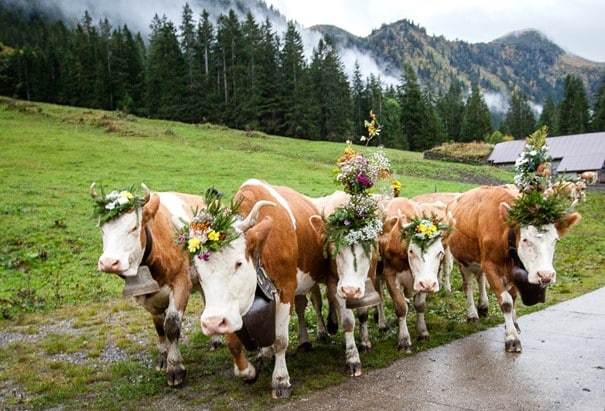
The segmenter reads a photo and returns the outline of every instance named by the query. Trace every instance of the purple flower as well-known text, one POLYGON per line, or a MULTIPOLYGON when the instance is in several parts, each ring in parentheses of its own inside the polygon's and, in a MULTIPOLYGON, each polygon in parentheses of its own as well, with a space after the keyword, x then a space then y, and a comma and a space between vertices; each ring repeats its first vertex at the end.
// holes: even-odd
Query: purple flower
POLYGON ((357 176, 357 182, 363 186, 367 187, 371 187, 372 186, 372 182, 371 181, 365 174, 361 173, 357 176))
POLYGON ((200 260, 207 261, 209 260, 210 256, 210 252, 207 251, 197 256, 200 260))
POLYGON ((351 224, 351 221, 349 219, 345 219, 343 222, 344 225, 347 226, 351 224))

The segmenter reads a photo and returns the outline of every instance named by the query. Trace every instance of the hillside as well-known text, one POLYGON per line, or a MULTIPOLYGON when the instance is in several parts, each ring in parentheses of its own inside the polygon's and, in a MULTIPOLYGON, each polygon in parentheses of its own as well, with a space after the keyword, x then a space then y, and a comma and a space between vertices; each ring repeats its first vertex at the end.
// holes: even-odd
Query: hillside
POLYGON ((536 30, 525 30, 512 33, 487 43, 472 43, 448 40, 442 36, 429 36, 426 29, 407 20, 401 20, 391 24, 386 24, 375 30, 367 38, 360 38, 334 26, 315 26, 311 28, 333 37, 337 45, 343 48, 356 48, 371 55, 388 74, 398 78, 403 70, 403 60, 417 69, 420 82, 431 84, 438 90, 445 90, 452 81, 460 81, 468 87, 477 81, 486 92, 502 93, 508 97, 516 85, 535 102, 541 104, 549 94, 556 100, 562 98, 563 81, 566 74, 574 74, 584 81, 589 96, 594 95, 605 74, 605 63, 597 63, 569 54, 536 30))

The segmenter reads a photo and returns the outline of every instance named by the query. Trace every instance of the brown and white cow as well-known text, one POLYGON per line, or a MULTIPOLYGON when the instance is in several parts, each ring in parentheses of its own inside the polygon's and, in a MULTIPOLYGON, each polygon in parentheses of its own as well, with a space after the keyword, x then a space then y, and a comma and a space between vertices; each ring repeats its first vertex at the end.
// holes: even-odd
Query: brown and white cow
MULTIPOLYGON (((452 208, 454 229, 448 238, 453 257, 457 262, 464 278, 483 271, 492 290, 496 296, 505 321, 505 349, 509 352, 521 352, 522 348, 517 329, 515 303, 518 294, 524 291, 515 284, 513 274, 525 269, 527 278, 521 288, 534 287, 538 290, 556 281, 556 272, 552 264, 557 240, 582 218, 578 213, 571 213, 558 222, 541 226, 507 226, 506 221, 509 208, 516 198, 515 193, 503 187, 481 186, 462 194, 457 200, 452 208)), ((521 295, 523 300, 535 299, 529 295, 521 295)))
POLYGON ((276 289, 275 302, 275 338, 272 348, 275 358, 272 380, 272 396, 276 398, 290 396, 290 379, 286 363, 286 352, 289 341, 288 326, 296 295, 305 295, 325 274, 328 264, 323 255, 323 247, 320 238, 310 223, 310 217, 318 214, 315 206, 304 196, 287 187, 275 186, 255 179, 244 182, 234 197, 241 202, 238 212, 244 218, 233 223, 233 230, 238 236, 229 245, 209 254, 207 259, 193 257, 193 261, 206 297, 206 303, 201 318, 202 331, 207 335, 224 334, 234 362, 234 374, 245 381, 253 381, 257 375, 256 369, 245 357, 242 342, 235 333, 242 329, 244 318, 252 306, 257 286, 258 269, 261 265, 276 289))
POLYGON ((398 349, 411 352, 411 339, 407 325, 408 299, 413 298, 416 314, 416 328, 419 339, 427 339, 429 336, 424 317, 427 293, 433 293, 439 291, 439 272, 445 253, 442 240, 435 240, 424 250, 414 242, 408 241, 402 234, 406 226, 410 223, 411 219, 423 217, 423 210, 417 203, 409 199, 398 197, 384 203, 380 207, 384 215, 384 223, 383 232, 380 238, 380 251, 382 270, 382 277, 386 283, 398 320, 399 331, 398 340, 398 349), (400 287, 404 289, 403 294, 400 287))
MULTIPOLYGON (((455 192, 438 192, 420 195, 411 198, 419 205, 423 214, 428 215, 434 214, 444 221, 448 220, 447 211, 449 206, 459 197, 460 193, 455 192)), ((444 257, 439 274, 439 278, 440 284, 447 292, 451 292, 451 272, 453 268, 453 258, 447 244, 446 237, 442 239, 445 254, 444 257)))
MULTIPOLYGON (((100 225, 103 242, 103 252, 98 261, 98 269, 103 272, 116 274, 123 278, 136 276, 141 265, 147 266, 161 290, 133 298, 151 314, 159 339, 159 356, 157 360, 157 370, 166 370, 168 385, 178 387, 184 380, 186 372, 178 346, 181 330, 181 322, 193 285, 190 275, 189 256, 174 242, 174 231, 191 219, 192 209, 203 206, 203 199, 197 196, 173 192, 150 192, 143 183, 146 195, 141 208, 137 210, 132 209, 100 225)), ((94 182, 90 190, 91 196, 96 199, 97 195, 94 182)), ((199 290, 198 278, 193 278, 199 290)))
POLYGON ((586 171, 579 174, 579 178, 583 180, 587 185, 593 185, 597 183, 599 176, 597 171, 586 171))

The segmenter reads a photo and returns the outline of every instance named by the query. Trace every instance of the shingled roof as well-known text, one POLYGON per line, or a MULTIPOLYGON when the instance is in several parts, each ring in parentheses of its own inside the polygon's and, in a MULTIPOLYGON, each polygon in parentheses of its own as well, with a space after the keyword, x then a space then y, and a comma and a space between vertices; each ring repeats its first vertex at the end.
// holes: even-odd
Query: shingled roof
MULTIPOLYGON (((600 170, 605 168, 605 132, 598 132, 596 133, 580 134, 547 138, 546 141, 549 155, 553 158, 552 170, 558 173, 600 170)), ((525 140, 515 140, 496 144, 487 161, 491 164, 498 166, 512 166, 524 148, 525 140)))

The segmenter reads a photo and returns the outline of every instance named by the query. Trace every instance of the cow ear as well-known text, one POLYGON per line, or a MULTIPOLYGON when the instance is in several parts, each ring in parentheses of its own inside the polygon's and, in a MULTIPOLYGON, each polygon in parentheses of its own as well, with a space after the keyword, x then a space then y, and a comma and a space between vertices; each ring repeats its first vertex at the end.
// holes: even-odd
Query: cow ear
POLYGON ((322 217, 318 215, 311 215, 313 216, 309 217, 309 222, 314 230, 318 237, 323 238, 325 235, 325 225, 324 221, 322 217))
POLYGON ((507 221, 508 217, 508 214, 511 208, 509 204, 505 202, 501 202, 499 206, 499 211, 500 217, 502 221, 507 221))
POLYGON ((559 235, 559 236, 563 236, 576 224, 580 221, 581 217, 582 216, 578 213, 575 212, 570 214, 564 218, 556 222, 555 226, 559 235))
POLYGON ((160 203, 160 196, 155 192, 150 198, 143 208, 143 219, 142 219, 144 223, 152 219, 158 211, 160 203))
POLYGON ((384 221, 383 228, 383 233, 390 233, 393 229, 398 223, 400 219, 398 216, 391 216, 384 221))
POLYGON ((265 216, 262 220, 251 228, 245 233, 246 241, 246 252, 247 256, 261 256, 265 243, 272 228, 273 222, 273 218, 269 216, 265 216))

